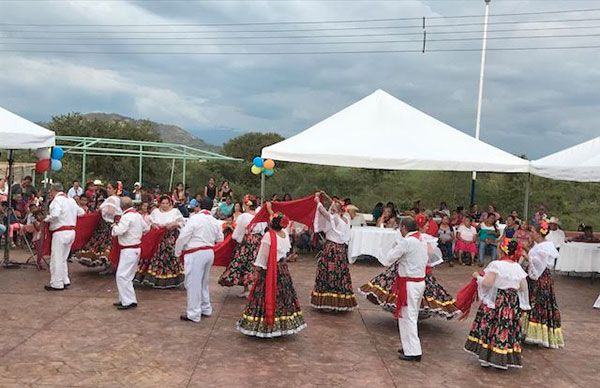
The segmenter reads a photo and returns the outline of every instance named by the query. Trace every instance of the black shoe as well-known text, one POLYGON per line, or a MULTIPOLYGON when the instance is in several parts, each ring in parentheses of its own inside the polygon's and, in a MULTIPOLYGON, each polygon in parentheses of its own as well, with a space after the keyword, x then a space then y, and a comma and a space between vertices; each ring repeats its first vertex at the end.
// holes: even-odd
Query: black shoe
POLYGON ((44 289, 47 291, 64 291, 64 288, 56 288, 46 285, 45 284, 44 289))
POLYGON ((404 353, 403 354, 403 349, 398 349, 398 353, 403 355, 404 353))
POLYGON ((123 305, 117 306, 117 309, 120 310, 125 310, 132 309, 137 307, 137 303, 132 303, 128 305, 123 305))
POLYGON ((180 314, 180 319, 181 321, 194 322, 194 321, 188 318, 186 314, 182 314, 181 316, 180 314))
POLYGON ((415 356, 407 356, 403 354, 402 353, 399 357, 399 359, 406 361, 419 362, 420 362, 422 357, 421 355, 415 356))
POLYGON ((114 305, 112 306, 118 307, 122 306, 122 303, 120 302, 116 302, 112 304, 114 305))
POLYGON ((68 284, 64 284, 64 287, 65 289, 70 287, 71 284, 70 283, 68 284))

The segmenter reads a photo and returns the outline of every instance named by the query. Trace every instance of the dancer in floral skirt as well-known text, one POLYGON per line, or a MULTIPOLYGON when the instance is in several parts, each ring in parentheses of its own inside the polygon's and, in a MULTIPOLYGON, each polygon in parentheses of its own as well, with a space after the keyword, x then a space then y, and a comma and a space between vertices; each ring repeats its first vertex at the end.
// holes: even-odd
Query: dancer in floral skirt
POLYGON ((134 283, 148 285, 154 288, 175 288, 180 286, 184 281, 184 267, 178 256, 175 255, 175 243, 179 235, 180 228, 184 225, 185 221, 182 214, 178 209, 173 207, 173 203, 171 197, 164 195, 159 198, 159 208, 153 210, 150 216, 150 220, 152 228, 165 228, 166 231, 160 242, 159 246, 153 257, 149 260, 140 260, 137 272, 134 279, 134 283))
POLYGON ((554 291, 554 283, 550 271, 559 255, 553 243, 544 239, 549 231, 547 222, 543 221, 539 228, 531 227, 532 238, 535 244, 528 253, 528 281, 531 309, 528 315, 528 319, 524 326, 525 342, 529 344, 536 344, 548 348, 564 348, 564 341, 561 329, 561 317, 554 291))
POLYGON ((473 273, 473 277, 477 280, 479 296, 481 303, 464 347, 466 351, 475 355, 478 359, 482 367, 494 367, 499 369, 522 368, 521 347, 523 336, 520 318, 522 311, 530 309, 528 292, 527 275, 518 262, 521 255, 521 248, 519 243, 514 240, 505 239, 500 247, 501 259, 492 262, 485 268, 483 277, 479 272, 473 273))
POLYGON ((244 213, 238 217, 232 237, 237 243, 233 252, 231 262, 218 280, 219 285, 227 287, 240 286, 244 288, 239 297, 247 297, 254 272, 253 264, 259 249, 263 233, 267 225, 264 223, 258 223, 250 230, 246 229, 256 214, 257 202, 256 197, 247 195, 244 199, 244 213))
POLYGON ((291 246, 288 234, 285 229, 289 220, 281 213, 271 214, 270 231, 262 238, 260 248, 254 263, 256 267, 255 280, 249 296, 249 301, 240 319, 237 323, 237 329, 245 335, 263 338, 270 338, 294 334, 304 329, 306 326, 285 258, 290 250, 291 246))
POLYGON ((350 230, 349 221, 342 216, 341 203, 332 201, 329 213, 320 202, 321 193, 317 193, 314 200, 318 203, 315 224, 316 232, 325 232, 326 241, 318 257, 315 285, 311 295, 311 304, 313 308, 335 311, 352 311, 357 305, 356 299, 353 290, 347 254, 350 230))
POLYGON ((84 266, 93 267, 103 266, 106 273, 110 272, 110 268, 111 264, 109 258, 112 243, 111 228, 115 221, 115 217, 120 217, 122 212, 118 190, 121 185, 119 181, 116 183, 107 183, 106 188, 107 198, 97 207, 102 216, 92 236, 84 248, 79 251, 76 255, 77 261, 84 266))

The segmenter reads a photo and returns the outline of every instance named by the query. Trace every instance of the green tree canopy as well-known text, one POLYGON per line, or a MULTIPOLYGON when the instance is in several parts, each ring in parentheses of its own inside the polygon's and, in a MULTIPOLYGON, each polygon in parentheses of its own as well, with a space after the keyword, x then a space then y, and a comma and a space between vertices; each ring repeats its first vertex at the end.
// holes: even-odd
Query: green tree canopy
POLYGON ((255 156, 260 156, 262 149, 263 148, 281 141, 285 139, 281 135, 274 133, 264 133, 250 132, 232 139, 225 143, 223 147, 224 153, 228 156, 240 158, 246 161, 252 161, 255 156))

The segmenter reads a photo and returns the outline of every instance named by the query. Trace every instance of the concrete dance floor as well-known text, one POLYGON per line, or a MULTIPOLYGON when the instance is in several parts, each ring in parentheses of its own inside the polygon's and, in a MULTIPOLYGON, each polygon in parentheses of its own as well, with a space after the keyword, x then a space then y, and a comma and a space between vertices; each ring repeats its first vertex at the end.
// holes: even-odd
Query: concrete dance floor
MULTIPOLYGON (((0 387, 56 387, 77 386, 100 387, 310 387, 314 386, 373 387, 410 386, 433 387, 515 386, 600 387, 600 311, 591 308, 600 290, 600 281, 556 276, 556 290, 562 314, 566 348, 560 351, 529 347, 523 349, 524 369, 507 371, 483 370, 474 357, 462 350, 474 313, 469 320, 460 322, 432 318, 421 322, 419 326, 424 352, 422 363, 406 363, 398 359, 399 342, 396 323, 390 315, 359 296, 359 309, 351 313, 335 314, 313 311, 308 304, 315 271, 314 257, 304 256, 290 267, 308 327, 296 336, 270 340, 249 338, 236 331, 235 324, 244 306, 244 300, 237 297, 240 288, 224 289, 215 283, 223 268, 213 268, 211 286, 214 315, 195 324, 180 321, 179 316, 185 305, 185 291, 138 289, 139 308, 128 311, 117 311, 111 304, 117 299, 114 278, 71 263, 72 287, 65 292, 51 293, 42 290, 48 279, 48 273, 30 268, 0 269, 0 387)), ((434 272, 440 282, 453 294, 467 281, 474 267, 443 267, 434 272)), ((351 267, 355 289, 384 268, 374 262, 359 262, 351 267)))

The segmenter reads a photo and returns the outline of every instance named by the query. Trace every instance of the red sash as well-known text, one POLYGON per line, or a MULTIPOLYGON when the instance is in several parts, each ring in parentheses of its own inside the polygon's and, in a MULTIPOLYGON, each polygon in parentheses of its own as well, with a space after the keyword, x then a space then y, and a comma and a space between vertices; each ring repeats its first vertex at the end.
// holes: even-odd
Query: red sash
POLYGON ((394 283, 392 290, 396 296, 396 307, 395 318, 402 318, 401 311, 402 307, 407 306, 407 282, 420 282, 425 281, 425 277, 405 277, 397 276, 394 283))
POLYGON ((141 243, 137 243, 139 244, 127 245, 121 245, 119 244, 118 246, 120 250, 127 249, 134 249, 141 248, 141 243))
POLYGON ((275 322, 275 310, 276 306, 277 284, 278 267, 277 260, 277 233, 273 230, 269 230, 270 241, 270 247, 267 268, 265 283, 265 322, 267 326, 273 326, 275 322))
POLYGON ((211 246, 202 246, 204 247, 199 247, 191 248, 186 250, 182 250, 182 251, 179 257, 179 258, 182 262, 185 256, 185 255, 193 253, 204 250, 212 250, 215 248, 211 246))
MULTIPOLYGON (((54 230, 50 231, 50 232, 51 237, 54 233, 64 231, 75 230, 75 226, 72 226, 68 225, 66 226, 62 226, 54 230)), ((36 229, 37 231, 37 228, 36 229)))

